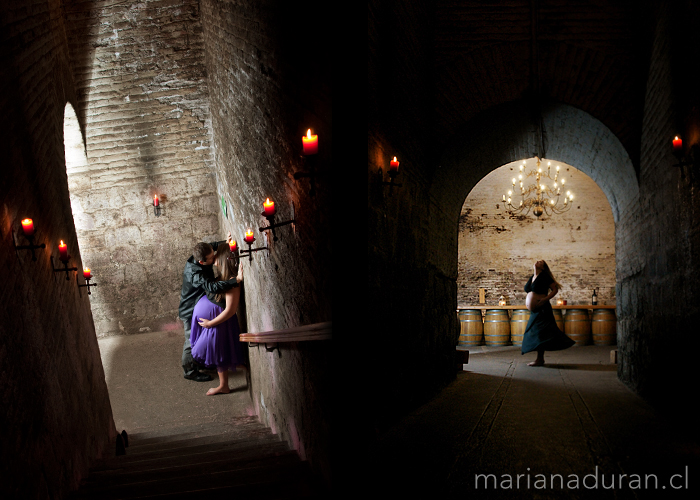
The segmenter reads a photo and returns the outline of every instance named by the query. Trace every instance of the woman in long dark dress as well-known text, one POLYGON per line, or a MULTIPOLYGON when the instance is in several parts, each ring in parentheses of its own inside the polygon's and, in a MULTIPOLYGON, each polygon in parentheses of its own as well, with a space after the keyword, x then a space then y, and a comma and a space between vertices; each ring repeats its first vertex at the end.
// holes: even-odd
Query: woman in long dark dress
POLYGON ((554 278, 546 262, 541 260, 534 263, 534 275, 530 277, 524 288, 527 293, 526 306, 531 312, 529 320, 524 333, 521 354, 537 350, 537 357, 535 361, 527 364, 531 366, 540 366, 544 364, 544 351, 562 350, 572 346, 576 343, 568 337, 557 326, 549 300, 557 294, 560 287, 554 278))

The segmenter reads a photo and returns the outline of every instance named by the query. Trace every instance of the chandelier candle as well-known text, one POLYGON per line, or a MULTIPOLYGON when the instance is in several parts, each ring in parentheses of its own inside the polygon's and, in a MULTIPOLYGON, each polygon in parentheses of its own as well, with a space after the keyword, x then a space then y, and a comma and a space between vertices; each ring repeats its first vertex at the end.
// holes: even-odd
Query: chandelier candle
POLYGON ((29 237, 34 235, 34 229, 33 220, 28 218, 21 221, 23 231, 26 237, 29 237))

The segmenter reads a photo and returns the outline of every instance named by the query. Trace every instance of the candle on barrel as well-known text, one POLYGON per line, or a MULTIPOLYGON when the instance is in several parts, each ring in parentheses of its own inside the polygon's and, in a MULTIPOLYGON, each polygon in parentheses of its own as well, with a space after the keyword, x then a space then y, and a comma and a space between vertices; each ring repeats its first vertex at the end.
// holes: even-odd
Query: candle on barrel
POLYGON ((318 135, 311 135, 310 129, 307 130, 307 135, 302 137, 303 149, 303 155, 312 155, 317 154, 318 150, 318 135))
POLYGON ((251 229, 248 229, 245 234, 244 241, 249 244, 252 244, 255 239, 253 235, 253 233, 251 229))
POLYGON ((33 220, 28 218, 21 221, 23 231, 26 237, 34 236, 33 235, 34 233, 34 229, 33 220))
POLYGON ((83 270, 84 278, 87 280, 91 279, 92 275, 91 274, 91 270, 88 268, 84 268, 83 270))
POLYGON ((390 172, 398 173, 399 163, 396 157, 394 157, 393 160, 390 161, 390 172))
POLYGON ((678 153, 682 152, 682 140, 677 136, 676 135, 672 142, 673 143, 673 147, 674 153, 678 153))
POLYGON ((60 260, 65 262, 69 260, 68 252, 67 250, 67 246, 61 239, 59 246, 59 258, 60 260))
POLYGON ((269 217, 275 215, 276 211, 274 204, 274 201, 270 201, 268 197, 263 205, 264 205, 264 215, 269 217))
POLYGON ((158 195, 154 195, 154 199, 153 204, 154 207, 158 207, 159 205, 159 200, 158 195))
POLYGON ((230 250, 231 252, 235 252, 237 248, 237 244, 236 240, 230 240, 229 243, 230 250))

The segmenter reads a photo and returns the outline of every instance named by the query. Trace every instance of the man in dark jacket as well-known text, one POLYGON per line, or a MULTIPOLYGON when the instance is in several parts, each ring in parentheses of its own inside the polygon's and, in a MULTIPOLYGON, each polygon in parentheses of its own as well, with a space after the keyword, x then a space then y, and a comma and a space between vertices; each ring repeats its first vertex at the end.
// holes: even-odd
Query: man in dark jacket
POLYGON ((183 281, 179 309, 179 317, 184 322, 185 336, 185 342, 183 347, 182 364, 185 378, 189 380, 202 381, 213 380, 210 375, 200 372, 191 354, 190 334, 191 330, 191 322, 194 308, 199 299, 208 292, 215 293, 222 293, 238 285, 242 280, 242 266, 240 266, 238 276, 234 279, 227 281, 215 281, 212 265, 215 257, 215 252, 219 244, 225 244, 226 240, 212 243, 205 243, 201 242, 196 245, 192 256, 187 260, 183 275, 183 281))

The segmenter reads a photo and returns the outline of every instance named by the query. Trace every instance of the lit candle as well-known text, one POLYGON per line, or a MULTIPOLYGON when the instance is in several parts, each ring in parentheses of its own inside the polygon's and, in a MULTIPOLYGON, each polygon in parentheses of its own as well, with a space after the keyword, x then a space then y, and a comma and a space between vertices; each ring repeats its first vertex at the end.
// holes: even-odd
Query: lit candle
POLYGON ((34 231, 33 220, 28 218, 21 221, 22 226, 24 234, 28 237, 33 235, 34 231))
POLYGON ((390 171, 397 172, 399 167, 399 162, 398 162, 396 157, 395 156, 391 162, 390 160, 390 171))
POLYGON ((682 151, 682 141, 677 135, 673 140, 673 146, 674 152, 678 152, 682 151))
POLYGON ((67 246, 61 239, 59 246, 59 259, 62 261, 68 261, 69 258, 67 250, 67 246))
POLYGON ((89 279, 92 277, 91 272, 89 268, 84 268, 83 272, 84 276, 85 279, 89 279))
POLYGON ((271 216, 275 214, 276 210, 275 211, 274 201, 270 201, 268 197, 263 205, 264 205, 264 215, 267 216, 271 216))
POLYGON ((230 240, 229 243, 230 251, 233 252, 237 249, 237 242, 234 240, 230 240))
POLYGON ((310 129, 309 129, 306 136, 302 137, 303 147, 303 155, 312 155, 317 154, 318 150, 318 135, 311 135, 310 129))
POLYGON ((159 199, 157 195, 154 195, 154 199, 153 204, 154 207, 158 207, 159 205, 159 199))
POLYGON ((248 229, 245 234, 244 241, 249 244, 251 244, 255 239, 253 235, 253 233, 251 229, 248 229))

